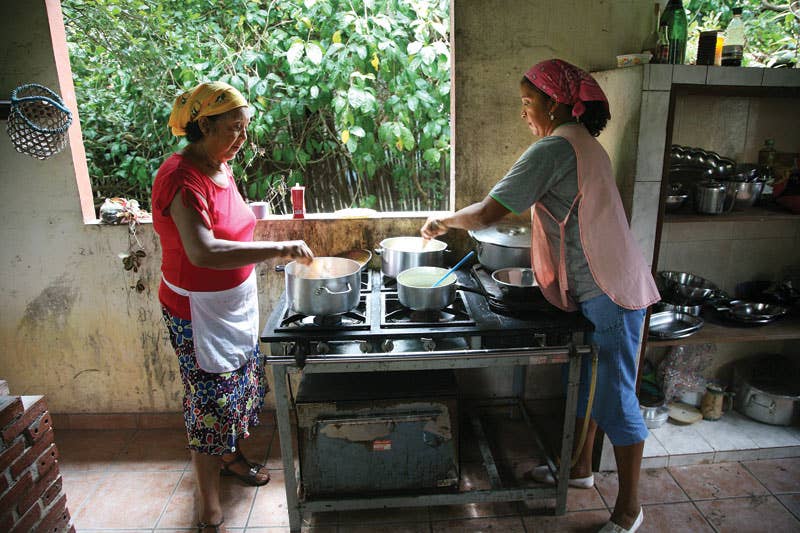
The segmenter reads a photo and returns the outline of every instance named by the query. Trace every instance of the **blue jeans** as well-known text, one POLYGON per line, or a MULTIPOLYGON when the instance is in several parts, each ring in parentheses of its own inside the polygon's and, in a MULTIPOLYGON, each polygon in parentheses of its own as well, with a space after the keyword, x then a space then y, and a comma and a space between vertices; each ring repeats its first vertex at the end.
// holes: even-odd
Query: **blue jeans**
MULTIPOLYGON (((586 340, 598 346, 598 363, 596 388, 591 417, 608 436, 614 446, 627 446, 643 441, 649 434, 642 417, 635 391, 637 373, 636 366, 639 344, 639 338, 646 310, 631 310, 620 307, 604 294, 580 304, 582 313, 596 328, 586 340)), ((583 358, 577 417, 585 417, 591 374, 591 356, 583 358)))

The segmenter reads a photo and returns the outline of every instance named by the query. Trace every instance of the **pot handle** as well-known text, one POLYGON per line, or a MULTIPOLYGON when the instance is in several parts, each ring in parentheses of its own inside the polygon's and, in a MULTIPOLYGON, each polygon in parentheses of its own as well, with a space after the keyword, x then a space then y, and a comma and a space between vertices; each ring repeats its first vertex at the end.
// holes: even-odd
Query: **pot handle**
POLYGON ((331 295, 337 295, 346 294, 352 291, 350 283, 347 283, 347 289, 343 291, 331 291, 327 286, 321 286, 315 289, 315 294, 318 295, 322 293, 322 292, 326 292, 331 295))
POLYGON ((456 290, 460 290, 465 292, 469 292, 473 293, 478 294, 488 299, 492 299, 494 297, 484 290, 479 288, 468 287, 457 283, 455 286, 456 290))
POLYGON ((384 250, 383 248, 379 247, 377 248, 375 248, 374 251, 376 255, 382 255, 382 253, 384 250))
POLYGON ((286 267, 286 265, 276 265, 274 268, 276 272, 284 272, 286 267))
POLYGON ((756 398, 759 396, 756 394, 751 394, 748 399, 748 404, 754 404, 761 407, 768 409, 770 415, 774 415, 777 406, 774 400, 769 400, 769 404, 764 404, 757 401, 756 398))

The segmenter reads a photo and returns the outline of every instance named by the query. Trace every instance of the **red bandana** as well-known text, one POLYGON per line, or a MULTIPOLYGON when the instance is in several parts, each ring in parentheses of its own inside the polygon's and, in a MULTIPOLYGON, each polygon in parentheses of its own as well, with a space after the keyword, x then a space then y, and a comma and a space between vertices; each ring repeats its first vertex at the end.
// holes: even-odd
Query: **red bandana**
POLYGON ((560 59, 551 59, 536 64, 525 73, 525 77, 538 88, 557 102, 573 106, 572 115, 578 119, 585 111, 584 102, 593 101, 600 101, 604 103, 607 111, 609 110, 607 98, 593 77, 585 71, 560 59))

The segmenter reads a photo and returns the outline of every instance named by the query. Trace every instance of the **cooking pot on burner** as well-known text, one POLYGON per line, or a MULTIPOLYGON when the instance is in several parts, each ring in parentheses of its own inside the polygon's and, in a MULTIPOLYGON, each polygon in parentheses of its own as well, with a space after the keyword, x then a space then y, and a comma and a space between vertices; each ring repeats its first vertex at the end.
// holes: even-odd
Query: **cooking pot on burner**
POLYGON ((499 269, 515 267, 531 267, 531 230, 530 225, 516 224, 498 224, 478 230, 470 230, 469 234, 476 242, 476 250, 479 262, 491 272, 499 269))
POLYGON ((381 270, 384 275, 394 278, 403 271, 410 268, 421 266, 441 266, 444 262, 444 253, 447 247, 445 242, 434 239, 426 240, 421 237, 393 237, 382 240, 375 252, 381 256, 381 270))
POLYGON ((458 284, 456 274, 451 274, 436 287, 432 286, 447 273, 449 269, 427 266, 408 268, 396 276, 398 299, 403 306, 416 311, 436 311, 446 308, 454 302, 457 290, 477 293, 487 297, 490 296, 480 290, 458 284))
POLYGON ((345 313, 355 309, 359 303, 361 284, 361 264, 351 259, 336 257, 316 257, 307 265, 294 260, 285 266, 285 287, 288 307, 294 312, 310 316, 327 316, 345 313))
POLYGON ((529 268, 515 268, 496 269, 492 274, 492 278, 497 284, 504 298, 512 300, 521 301, 534 300, 543 298, 541 291, 535 279, 533 270, 529 268))

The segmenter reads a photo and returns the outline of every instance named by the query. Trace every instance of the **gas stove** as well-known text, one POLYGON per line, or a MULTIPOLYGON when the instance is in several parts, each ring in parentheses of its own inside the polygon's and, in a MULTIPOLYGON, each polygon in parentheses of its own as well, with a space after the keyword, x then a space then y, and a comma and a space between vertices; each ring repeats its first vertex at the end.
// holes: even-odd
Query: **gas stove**
POLYGON ((454 303, 438 312, 417 312, 404 307, 399 301, 395 280, 373 270, 362 270, 360 298, 356 308, 344 314, 320 317, 297 314, 289 310, 285 292, 268 319, 261 335, 261 342, 269 344, 268 358, 294 356, 298 365, 303 366, 308 356, 324 356, 328 354, 368 354, 449 351, 471 349, 566 345, 574 333, 590 331, 592 326, 578 313, 565 313, 553 307, 543 300, 521 303, 505 303, 489 272, 477 265, 469 269, 462 269, 455 272, 460 285, 481 290, 485 295, 459 290, 454 303))

